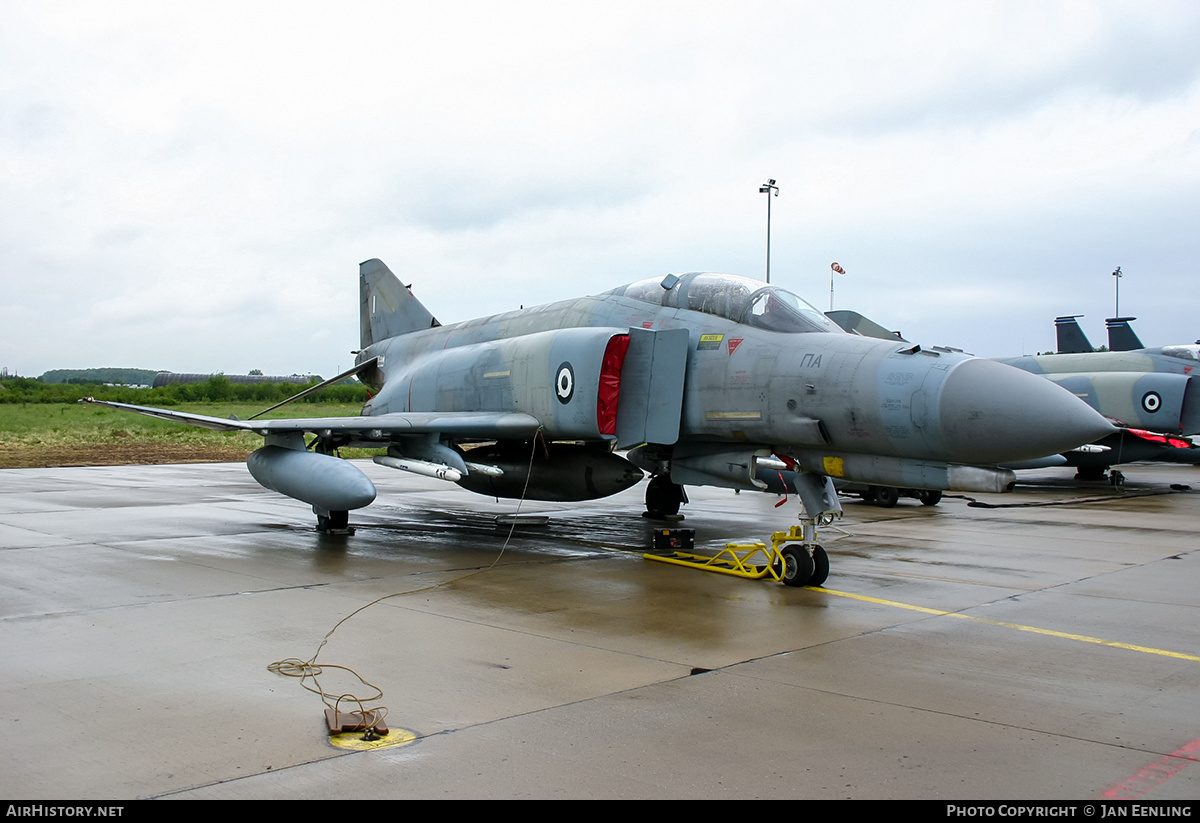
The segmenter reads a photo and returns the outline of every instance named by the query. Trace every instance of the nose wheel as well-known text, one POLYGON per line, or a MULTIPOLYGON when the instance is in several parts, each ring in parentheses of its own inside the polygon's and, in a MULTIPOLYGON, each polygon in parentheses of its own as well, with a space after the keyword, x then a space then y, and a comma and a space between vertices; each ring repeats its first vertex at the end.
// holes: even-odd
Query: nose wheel
POLYGON ((827 553, 820 545, 816 544, 806 545, 802 543, 790 543, 779 549, 783 564, 781 579, 784 584, 791 587, 820 586, 827 580, 829 572, 829 561, 827 553))

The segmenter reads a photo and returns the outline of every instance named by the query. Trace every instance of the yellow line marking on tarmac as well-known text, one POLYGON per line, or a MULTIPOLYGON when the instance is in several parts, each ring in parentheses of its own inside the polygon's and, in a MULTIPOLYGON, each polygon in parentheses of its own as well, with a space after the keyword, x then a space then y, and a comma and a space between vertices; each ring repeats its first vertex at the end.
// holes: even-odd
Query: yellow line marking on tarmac
POLYGON ((813 591, 819 591, 836 596, 938 616, 952 617, 998 627, 1013 629, 1048 636, 1179 659, 1200 662, 1200 656, 1108 640, 1095 637, 1058 631, 980 617, 956 612, 951 612, 846 592, 818 587, 813 587, 813 591))

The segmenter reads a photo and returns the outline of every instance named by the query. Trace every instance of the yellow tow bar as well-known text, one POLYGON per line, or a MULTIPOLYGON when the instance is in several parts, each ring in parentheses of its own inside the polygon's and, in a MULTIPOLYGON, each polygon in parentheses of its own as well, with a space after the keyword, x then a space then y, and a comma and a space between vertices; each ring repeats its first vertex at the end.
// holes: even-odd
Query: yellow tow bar
POLYGON ((801 526, 792 526, 786 531, 773 532, 770 548, 760 542, 742 544, 730 543, 714 556, 696 554, 677 550, 666 553, 643 553, 644 559, 752 579, 770 578, 779 582, 783 581, 784 561, 780 552, 780 545, 803 540, 803 531, 801 526))

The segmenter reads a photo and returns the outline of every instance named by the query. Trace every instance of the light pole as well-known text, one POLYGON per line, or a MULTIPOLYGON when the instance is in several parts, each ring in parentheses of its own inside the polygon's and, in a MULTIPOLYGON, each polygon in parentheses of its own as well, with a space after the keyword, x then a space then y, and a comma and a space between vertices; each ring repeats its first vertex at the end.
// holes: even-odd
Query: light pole
POLYGON ((770 179, 760 187, 759 192, 768 194, 767 203, 768 203, 767 216, 767 232, 766 255, 766 282, 770 284, 770 247, 771 225, 771 195, 778 196, 779 190, 774 179, 770 179))
POLYGON ((1120 317, 1119 304, 1119 283, 1120 279, 1123 275, 1119 266, 1118 266, 1112 274, 1115 279, 1115 308, 1114 317, 1120 317))

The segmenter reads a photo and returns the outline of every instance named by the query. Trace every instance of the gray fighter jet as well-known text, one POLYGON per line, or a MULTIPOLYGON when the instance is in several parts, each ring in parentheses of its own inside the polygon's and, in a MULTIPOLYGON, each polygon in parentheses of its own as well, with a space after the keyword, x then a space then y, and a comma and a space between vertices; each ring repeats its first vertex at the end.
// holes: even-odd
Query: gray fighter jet
POLYGON ((214 429, 255 431, 267 440, 248 460, 249 471, 262 485, 312 505, 320 529, 346 529, 349 511, 371 504, 377 491, 365 473, 332 455, 342 446, 387 448, 376 463, 439 478, 489 496, 563 501, 600 498, 629 488, 651 474, 645 498, 649 516, 670 516, 685 502, 684 484, 767 491, 761 459, 786 465, 789 486, 803 501, 803 541, 783 549, 785 583, 820 584, 828 573, 828 558, 816 542, 816 528, 842 515, 831 478, 916 489, 1000 492, 1011 488, 1016 477, 999 465, 1061 452, 1108 434, 1113 426, 1084 403, 1049 381, 999 363, 950 351, 931 351, 898 339, 887 341, 847 334, 811 306, 783 289, 739 276, 701 272, 646 279, 602 294, 443 326, 378 259, 360 264, 361 345, 354 368, 326 383, 355 374, 375 392, 360 417, 240 421, 113 403, 104 405, 214 429))
POLYGON ((1121 428, 1098 442, 1095 449, 1075 451, 1062 455, 1061 464, 1077 467, 1079 479, 1101 480, 1113 465, 1144 460, 1200 464, 1200 450, 1187 437, 1200 433, 1200 372, 1200 345, 1181 345, 1146 348, 1129 324, 1133 317, 1107 318, 1110 351, 1095 351, 1073 315, 1055 319, 1059 353, 1006 359, 1001 362, 1047 378, 1075 394, 1106 417, 1117 422, 1121 428))
MULTIPOLYGON (((1200 428, 1200 376, 1191 374, 1200 364, 1200 344, 1145 348, 1129 324, 1133 317, 1107 318, 1110 351, 1096 351, 1078 324, 1078 315, 1055 318, 1058 353, 999 360, 1005 363, 1053 381, 1075 394, 1115 424, 1115 429, 1099 441, 1061 454, 1003 464, 1012 469, 1070 466, 1077 469, 1077 480, 1102 480, 1115 465, 1148 460, 1200 465, 1200 447, 1194 442, 1200 428)), ((846 331, 891 340, 898 335, 852 311, 826 313, 846 331)), ((897 490, 867 487, 865 497, 890 507, 897 501, 897 490)), ((936 493, 902 488, 899 494, 917 497, 928 504, 937 500, 936 493)), ((1110 480, 1115 484, 1124 480, 1120 472, 1112 472, 1110 480)))

